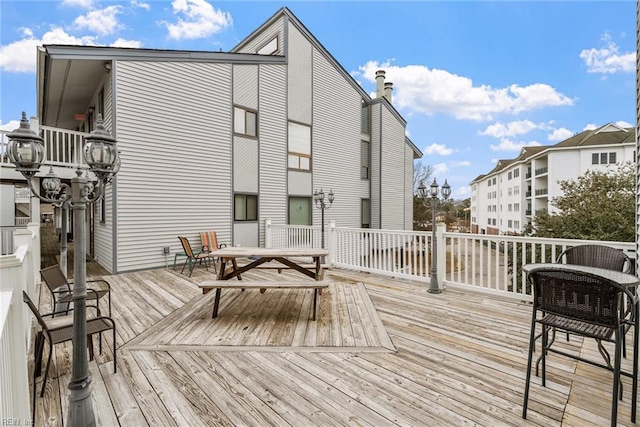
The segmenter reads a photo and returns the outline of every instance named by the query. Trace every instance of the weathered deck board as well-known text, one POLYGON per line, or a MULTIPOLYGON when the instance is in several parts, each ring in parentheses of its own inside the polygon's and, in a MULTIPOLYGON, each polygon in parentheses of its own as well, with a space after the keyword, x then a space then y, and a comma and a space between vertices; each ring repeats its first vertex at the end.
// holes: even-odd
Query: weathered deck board
MULTIPOLYGON (((99 426, 139 426, 226 425, 270 426, 293 425, 388 425, 596 426, 609 425, 611 373, 552 354, 547 361, 547 388, 541 388, 539 379, 533 376, 527 421, 521 419, 531 305, 450 289, 438 295, 426 293, 426 285, 332 269, 324 278, 333 284, 318 297, 318 321, 310 321, 311 290, 269 290, 263 294, 256 291, 225 290, 218 319, 211 319, 213 292, 203 296, 196 283, 211 279, 213 273, 197 266, 191 279, 170 270, 156 270, 108 277, 113 289, 113 313, 117 323, 118 373, 113 374, 110 334, 104 334, 103 353, 90 363, 94 389, 92 397, 99 426)), ((71 347, 67 344, 56 346, 45 397, 36 399, 36 425, 61 425, 66 414, 71 347)), ((301 280, 297 271, 248 271, 242 278, 257 280, 301 280)), ((557 338, 564 348, 592 357, 600 357, 592 340, 557 338)), ((619 404, 618 425, 629 426, 631 382, 624 376, 624 399, 619 404)), ((41 305, 51 304, 43 291, 41 305)), ((631 356, 622 363, 629 370, 631 356)))

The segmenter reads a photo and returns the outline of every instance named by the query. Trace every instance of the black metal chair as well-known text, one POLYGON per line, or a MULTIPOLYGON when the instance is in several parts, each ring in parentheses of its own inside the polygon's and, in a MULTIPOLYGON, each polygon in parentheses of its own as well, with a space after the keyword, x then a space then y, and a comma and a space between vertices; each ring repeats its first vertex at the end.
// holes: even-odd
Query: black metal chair
MULTIPOLYGON (((540 268, 529 273, 528 278, 533 288, 533 307, 522 418, 526 418, 531 375, 532 361, 536 337, 535 333, 537 324, 542 325, 542 374, 541 378, 542 386, 546 386, 546 357, 550 351, 612 371, 613 379, 611 425, 616 426, 618 396, 621 391, 620 374, 630 376, 633 380, 631 420, 635 423, 635 411, 637 400, 637 387, 638 367, 636 362, 631 373, 621 371, 621 362, 623 339, 625 332, 635 325, 636 294, 614 282, 597 275, 579 271, 571 270, 570 266, 540 268), (609 363, 605 364, 583 358, 578 355, 553 347, 554 339, 549 340, 549 332, 557 330, 602 341, 611 342, 615 345, 613 366, 609 363), (623 296, 632 301, 631 305, 624 304, 623 296)), ((637 360, 638 343, 634 338, 634 360, 637 360)))
POLYGON ((185 256, 187 257, 181 271, 181 275, 183 272, 188 262, 189 266, 189 277, 191 277, 194 268, 197 261, 199 261, 202 265, 202 261, 205 261, 205 266, 208 271, 208 263, 210 259, 208 252, 201 251, 195 252, 193 251, 188 239, 182 236, 178 236, 183 248, 185 256))
MULTIPOLYGON (((73 315, 68 315, 54 318, 52 313, 41 315, 38 309, 30 298, 27 293, 23 291, 23 300, 36 318, 39 325, 39 329, 36 334, 34 349, 33 394, 33 400, 32 419, 35 419, 36 383, 36 379, 41 373, 41 367, 45 340, 49 345, 48 359, 45 370, 40 396, 44 396, 44 392, 47 381, 54 345, 73 340, 73 315), (44 319, 49 316, 53 317, 51 319, 44 319)), ((99 317, 88 318, 86 328, 88 338, 87 343, 89 351, 90 360, 93 360, 94 354, 92 336, 97 333, 100 334, 105 331, 109 330, 113 330, 113 351, 114 373, 117 373, 116 342, 116 327, 115 322, 112 318, 104 316, 97 316, 99 317)), ((99 350, 102 354, 102 341, 100 338, 99 350)))

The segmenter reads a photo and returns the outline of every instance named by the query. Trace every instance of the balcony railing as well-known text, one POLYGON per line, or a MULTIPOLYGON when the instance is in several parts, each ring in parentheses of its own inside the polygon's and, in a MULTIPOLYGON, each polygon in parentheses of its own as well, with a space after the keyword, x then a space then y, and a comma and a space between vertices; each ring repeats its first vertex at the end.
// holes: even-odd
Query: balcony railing
POLYGON ((536 189, 535 192, 535 196, 544 195, 548 194, 548 190, 547 188, 544 188, 540 189, 536 189))
MULTIPOLYGON (((82 152, 84 145, 83 137, 89 135, 86 133, 63 129, 41 126, 41 135, 44 139, 45 149, 45 159, 43 164, 49 166, 63 166, 75 168, 79 165, 84 164, 84 159, 82 152)), ((12 131, 0 130, 0 163, 6 164, 10 163, 6 152, 8 141, 7 135, 12 131)))
POLYGON ((535 170, 535 174, 536 176, 544 174, 548 172, 548 167, 543 167, 535 170))

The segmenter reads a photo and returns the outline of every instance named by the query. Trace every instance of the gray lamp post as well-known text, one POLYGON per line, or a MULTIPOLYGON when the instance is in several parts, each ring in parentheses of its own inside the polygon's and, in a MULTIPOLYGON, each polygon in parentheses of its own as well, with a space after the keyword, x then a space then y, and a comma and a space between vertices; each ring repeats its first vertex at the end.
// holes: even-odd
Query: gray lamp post
MULTIPOLYGON (((69 207, 73 210, 74 230, 74 276, 73 299, 73 344, 72 375, 68 388, 70 390, 67 422, 69 426, 96 426, 91 399, 91 379, 88 372, 86 321, 86 254, 85 215, 87 204, 91 204, 101 198, 106 184, 118 172, 120 164, 116 141, 104 127, 101 115, 98 115, 95 130, 88 136, 84 138, 84 158, 89 168, 98 178, 97 188, 83 173, 83 169, 78 168, 75 177, 71 179, 71 186, 62 183, 52 170, 44 177, 43 184, 47 195, 41 196, 34 188, 31 180, 38 171, 45 155, 44 139, 30 129, 26 115, 23 111, 20 127, 9 134, 8 155, 10 160, 27 180, 29 187, 34 195, 43 201, 69 207)), ((66 235, 61 237, 66 241, 66 235)))
POLYGON ((321 187, 320 191, 316 190, 314 191, 313 198, 316 207, 321 209, 321 248, 325 250, 325 210, 330 208, 334 200, 334 194, 331 189, 326 198, 325 197, 325 193, 321 187), (329 203, 327 205, 327 199, 329 203))
MULTIPOLYGON (((438 283, 437 272, 437 250, 436 227, 436 211, 439 201, 438 194, 441 192, 435 178, 433 182, 430 186, 428 192, 424 182, 421 182, 418 188, 418 192, 419 196, 422 200, 424 207, 428 206, 428 202, 430 198, 432 213, 432 233, 431 262, 430 285, 428 291, 430 293, 441 293, 438 283)), ((451 189, 447 182, 446 178, 441 190, 443 201, 447 200, 451 193, 451 189)))

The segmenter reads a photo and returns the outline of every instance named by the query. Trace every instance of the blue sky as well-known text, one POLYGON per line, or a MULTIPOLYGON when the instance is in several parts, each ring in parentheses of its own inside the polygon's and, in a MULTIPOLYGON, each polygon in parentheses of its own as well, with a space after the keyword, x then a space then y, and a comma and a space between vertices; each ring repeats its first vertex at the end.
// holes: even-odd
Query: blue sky
POLYGON ((394 83, 393 104, 407 120, 407 134, 424 153, 423 164, 434 166, 439 183, 448 178, 455 198, 469 197, 469 181, 493 168, 497 160, 515 158, 524 145, 552 145, 580 131, 613 122, 632 127, 635 119, 635 1, 568 1, 506 2, 366 1, 220 2, 200 0, 153 1, 149 0, 116 1, 80 0, 50 1, 0 1, 0 129, 15 129, 23 109, 30 116, 35 114, 35 46, 45 44, 84 44, 186 50, 230 50, 281 7, 287 6, 369 94, 375 92, 374 72, 385 68, 388 80, 394 83))

